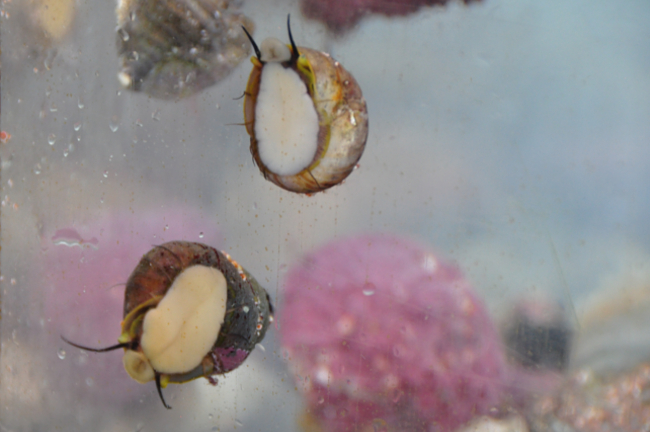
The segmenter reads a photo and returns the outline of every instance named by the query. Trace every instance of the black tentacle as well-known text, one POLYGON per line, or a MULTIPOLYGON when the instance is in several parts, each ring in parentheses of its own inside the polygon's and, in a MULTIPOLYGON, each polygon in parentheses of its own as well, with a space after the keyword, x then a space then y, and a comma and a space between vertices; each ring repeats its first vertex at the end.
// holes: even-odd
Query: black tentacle
POLYGON ((300 55, 296 45, 293 38, 290 25, 290 14, 288 14, 287 21, 288 34, 292 49, 292 54, 291 61, 290 59, 291 64, 295 64, 300 55))
POLYGON ((121 343, 111 346, 104 348, 92 348, 80 345, 70 341, 63 336, 60 338, 67 343, 77 348, 93 352, 106 352, 116 350, 122 348, 132 348, 133 342, 129 342, 121 343))
POLYGON ((261 58, 261 54, 259 49, 257 45, 254 40, 250 34, 244 26, 242 26, 242 28, 246 34, 252 45, 255 52, 256 56, 260 62, 262 62, 261 58))
POLYGON ((171 409, 171 406, 168 405, 165 400, 163 396, 161 385, 161 377, 160 373, 155 372, 155 380, 158 393, 163 404, 166 409, 171 409))

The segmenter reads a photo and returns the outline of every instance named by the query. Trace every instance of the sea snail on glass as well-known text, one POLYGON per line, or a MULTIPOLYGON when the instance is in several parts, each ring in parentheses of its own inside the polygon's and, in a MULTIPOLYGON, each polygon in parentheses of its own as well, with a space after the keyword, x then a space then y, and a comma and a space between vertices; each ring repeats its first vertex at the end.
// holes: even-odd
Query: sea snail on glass
POLYGON ((354 169, 364 150, 368 132, 368 117, 365 99, 355 78, 328 54, 304 47, 297 47, 293 39, 288 18, 287 22, 290 45, 286 45, 274 38, 264 39, 259 48, 244 27, 257 56, 251 58, 253 65, 245 93, 244 106, 245 125, 251 138, 251 151, 254 160, 266 179, 287 190, 300 193, 315 193, 329 188, 342 182, 354 169))
POLYGON ((155 380, 158 392, 165 407, 169 409, 163 397, 162 390, 169 383, 181 383, 204 377, 212 384, 217 384, 213 376, 227 373, 242 364, 252 350, 264 337, 269 325, 273 320, 273 308, 268 294, 251 275, 227 254, 200 243, 173 241, 155 247, 145 254, 129 278, 126 286, 122 330, 117 345, 98 349, 85 347, 62 338, 73 346, 89 351, 102 352, 124 348, 123 364, 127 372, 134 380, 143 383, 155 380))

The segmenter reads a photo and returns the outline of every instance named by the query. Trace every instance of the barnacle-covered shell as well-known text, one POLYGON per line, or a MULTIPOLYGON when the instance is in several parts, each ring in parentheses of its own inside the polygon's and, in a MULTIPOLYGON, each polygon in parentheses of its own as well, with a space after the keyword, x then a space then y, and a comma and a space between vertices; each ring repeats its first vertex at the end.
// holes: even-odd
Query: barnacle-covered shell
MULTIPOLYGON (((244 114, 247 131, 251 138, 251 152, 256 163, 266 179, 287 190, 300 193, 315 193, 329 188, 342 182, 354 169, 364 150, 368 132, 368 117, 366 103, 358 84, 353 76, 328 54, 305 47, 297 47, 299 55, 295 61, 282 62, 283 67, 293 69, 304 83, 311 98, 318 117, 317 149, 310 163, 297 173, 291 174, 279 174, 274 172, 265 164, 260 155, 259 142, 261 138, 256 131, 256 117, 259 113, 258 99, 263 71, 267 64, 256 57, 251 58, 254 67, 250 75, 245 95, 244 114)), ((289 46, 291 53, 295 56, 293 47, 289 46)))
POLYGON ((117 9, 118 26, 117 41, 121 67, 118 78, 123 87, 136 91, 141 91, 160 99, 176 99, 193 94, 222 80, 249 54, 249 47, 245 36, 240 30, 242 25, 253 29, 252 21, 238 11, 235 4, 226 0, 120 0, 117 9))

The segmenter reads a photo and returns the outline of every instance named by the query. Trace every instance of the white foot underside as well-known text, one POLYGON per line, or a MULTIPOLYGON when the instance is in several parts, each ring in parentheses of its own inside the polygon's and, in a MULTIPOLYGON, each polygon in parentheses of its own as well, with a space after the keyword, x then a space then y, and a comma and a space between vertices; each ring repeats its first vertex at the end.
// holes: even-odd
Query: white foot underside
POLYGON ((310 165, 317 150, 318 144, 319 121, 313 102, 307 91, 307 87, 296 72, 277 63, 266 63, 263 68, 255 112, 255 134, 258 144, 258 150, 261 161, 271 172, 280 175, 295 175, 310 165))
POLYGON ((186 373, 199 365, 216 341, 225 316, 227 297, 227 285, 224 275, 217 269, 205 266, 195 265, 184 270, 177 276, 172 285, 158 305, 146 313, 143 323, 143 332, 140 342, 143 353, 155 371, 168 374, 186 373))

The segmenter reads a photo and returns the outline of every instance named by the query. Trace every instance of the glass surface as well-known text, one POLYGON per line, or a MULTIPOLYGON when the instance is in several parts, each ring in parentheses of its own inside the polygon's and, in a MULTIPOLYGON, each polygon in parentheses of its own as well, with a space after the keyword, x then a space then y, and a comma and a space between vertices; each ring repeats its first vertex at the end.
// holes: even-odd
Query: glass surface
MULTIPOLYGON (((456 265, 502 335, 504 357, 512 357, 515 345, 506 344, 508 328, 520 313, 547 322, 553 316, 572 334, 570 363, 550 371, 559 384, 551 389, 532 379, 514 387, 523 393, 556 394, 579 371, 608 377, 631 371, 650 356, 648 324, 650 292, 650 169, 650 26, 650 4, 645 1, 489 1, 424 8, 406 16, 367 15, 351 30, 336 34, 302 15, 298 1, 244 1, 241 9, 254 23, 257 43, 270 36, 286 41, 286 17, 289 12, 296 44, 328 52, 355 76, 367 101, 370 127, 366 148, 357 168, 340 186, 309 196, 290 193, 265 180, 252 160, 239 97, 245 89, 252 63, 245 59, 225 79, 195 95, 178 100, 162 100, 122 88, 118 79, 115 3, 43 0, 2 3, 2 132, 2 142, 1 211, 0 431, 80 430, 115 431, 318 431, 318 420, 309 417, 308 384, 293 377, 292 358, 279 344, 281 325, 273 324, 264 340, 241 367, 219 378, 215 388, 202 379, 163 390, 172 410, 164 410, 153 383, 142 385, 130 380, 122 367, 121 352, 91 353, 67 345, 60 336, 91 347, 114 345, 120 333, 124 284, 142 255, 155 245, 172 240, 203 242, 228 252, 266 288, 278 309, 276 318, 282 324, 284 279, 304 255, 332 241, 367 233, 390 233, 417 241, 441 260, 456 265), (45 5, 60 25, 47 38, 37 16, 45 5)), ((554 430, 535 422, 534 409, 503 401, 491 414, 507 419, 507 404, 528 421, 530 430, 554 430)), ((377 417, 372 424, 357 425, 361 431, 402 430, 377 417)), ((403 430, 445 430, 443 426, 409 424, 403 430)), ((600 430, 563 418, 575 430, 600 430)))

